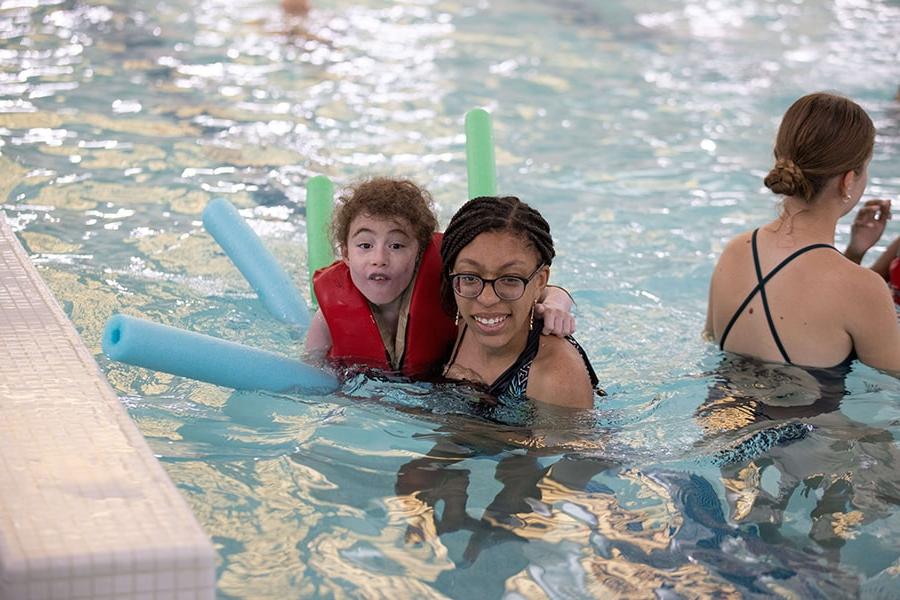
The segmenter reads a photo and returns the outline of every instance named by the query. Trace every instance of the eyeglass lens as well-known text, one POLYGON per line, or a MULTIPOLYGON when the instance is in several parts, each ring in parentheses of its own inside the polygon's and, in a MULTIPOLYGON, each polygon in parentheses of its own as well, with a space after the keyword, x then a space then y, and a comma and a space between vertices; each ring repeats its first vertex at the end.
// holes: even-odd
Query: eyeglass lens
MULTIPOLYGON (((500 298, 506 300, 515 300, 519 298, 524 294, 525 286, 525 281, 521 279, 513 277, 501 277, 490 282, 493 287, 495 294, 500 298)), ((457 293, 464 297, 473 298, 479 296, 487 282, 480 277, 473 275, 459 275, 454 278, 454 285, 457 293)))

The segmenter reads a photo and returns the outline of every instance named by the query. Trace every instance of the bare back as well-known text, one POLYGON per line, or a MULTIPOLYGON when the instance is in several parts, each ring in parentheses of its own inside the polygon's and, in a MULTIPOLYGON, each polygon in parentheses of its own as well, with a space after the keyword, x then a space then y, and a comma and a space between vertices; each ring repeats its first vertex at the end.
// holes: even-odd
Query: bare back
POLYGON ((769 361, 816 367, 833 367, 858 354, 860 359, 873 366, 891 370, 900 369, 900 331, 887 288, 876 274, 851 262, 827 244, 796 243, 774 227, 758 229, 755 246, 759 267, 759 274, 754 257, 752 233, 741 234, 729 243, 719 260, 711 282, 707 330, 718 343, 724 339, 723 349, 769 361))

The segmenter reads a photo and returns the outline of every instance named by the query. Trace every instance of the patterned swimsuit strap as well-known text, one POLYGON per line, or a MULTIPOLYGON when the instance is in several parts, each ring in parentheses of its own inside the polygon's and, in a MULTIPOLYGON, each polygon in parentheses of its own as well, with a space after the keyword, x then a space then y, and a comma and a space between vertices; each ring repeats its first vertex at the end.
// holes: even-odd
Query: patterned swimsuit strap
POLYGON ((498 397, 502 394, 513 384, 517 388, 521 387, 521 394, 527 389, 527 382, 531 366, 539 351, 541 334, 543 327, 543 320, 534 319, 533 328, 529 332, 525 347, 510 367, 505 370, 488 388, 488 393, 498 397))

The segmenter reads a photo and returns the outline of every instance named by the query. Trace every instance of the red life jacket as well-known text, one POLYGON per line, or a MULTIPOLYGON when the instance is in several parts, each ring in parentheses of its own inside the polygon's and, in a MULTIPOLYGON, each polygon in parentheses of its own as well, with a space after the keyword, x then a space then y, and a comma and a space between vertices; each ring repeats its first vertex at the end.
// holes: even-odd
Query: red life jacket
POLYGON ((890 263, 889 272, 889 282, 895 304, 900 305, 900 258, 895 257, 890 263))
MULTIPOLYGON (((327 267, 316 271, 313 278, 315 294, 331 335, 332 345, 327 357, 335 363, 375 368, 386 371, 393 371, 376 322, 368 302, 352 281, 348 266, 340 260, 327 267)), ((440 289, 441 267, 440 249, 442 234, 436 232, 422 256, 414 279, 405 334, 404 352, 400 364, 400 373, 409 377, 421 377, 436 371, 447 356, 457 333, 457 327, 441 307, 440 289)))

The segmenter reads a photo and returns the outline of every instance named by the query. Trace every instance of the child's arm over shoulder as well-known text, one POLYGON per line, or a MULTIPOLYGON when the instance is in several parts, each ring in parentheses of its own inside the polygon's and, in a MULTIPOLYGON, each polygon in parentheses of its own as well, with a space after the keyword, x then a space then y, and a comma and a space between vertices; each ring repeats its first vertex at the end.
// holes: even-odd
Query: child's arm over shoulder
POLYGON ((320 310, 312 317, 305 341, 305 353, 308 359, 322 360, 332 348, 332 340, 328 326, 322 311, 320 310))
POLYGON ((543 319, 544 325, 542 334, 563 337, 574 334, 576 327, 575 318, 571 311, 575 304, 574 300, 564 288, 552 285, 548 285, 545 289, 539 303, 535 305, 535 315, 543 319))
POLYGON ((846 294, 849 318, 847 330, 853 340, 854 348, 860 361, 872 367, 889 372, 896 376, 900 376, 900 326, 892 297, 885 283, 877 273, 869 269, 857 268, 847 283, 853 291, 846 294))
POLYGON ((571 408, 593 408, 595 393, 583 359, 575 347, 565 339, 554 336, 541 337, 540 350, 532 366, 528 383, 527 396, 539 402, 571 408))

